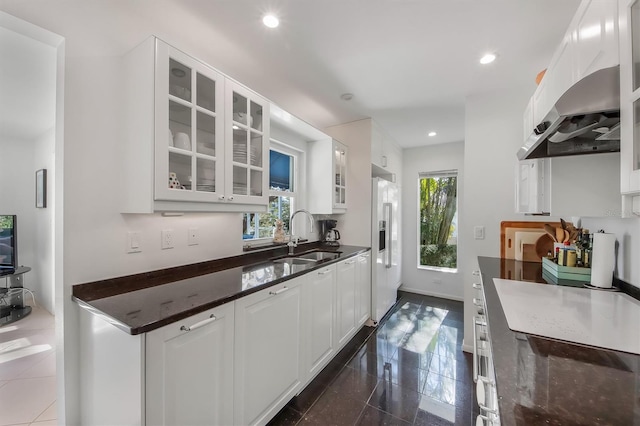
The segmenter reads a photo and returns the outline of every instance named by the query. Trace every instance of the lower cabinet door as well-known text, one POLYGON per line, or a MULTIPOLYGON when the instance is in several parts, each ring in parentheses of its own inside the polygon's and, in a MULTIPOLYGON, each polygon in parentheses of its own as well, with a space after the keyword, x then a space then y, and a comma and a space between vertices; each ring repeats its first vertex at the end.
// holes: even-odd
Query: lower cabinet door
POLYGON ((304 284, 304 317, 306 330, 304 334, 304 339, 306 348, 305 357, 305 377, 303 381, 307 382, 317 374, 330 360, 336 352, 334 334, 334 327, 336 291, 336 274, 335 265, 331 265, 309 273, 308 281, 304 284))
POLYGON ((238 425, 266 424, 301 388, 301 284, 306 277, 298 277, 242 298, 236 301, 236 319, 234 380, 235 392, 234 408, 235 412, 234 423, 238 425))
POLYGON ((229 303, 147 333, 146 338, 146 425, 228 425, 233 423, 234 303, 229 303))
POLYGON ((357 318, 358 318, 357 325, 361 326, 371 317, 371 253, 367 252, 358 256, 358 260, 356 272, 357 291, 356 292, 357 318))
POLYGON ((336 287, 337 301, 337 345, 338 349, 345 344, 354 335, 356 328, 356 258, 352 258, 343 261, 337 264, 337 283, 336 287))

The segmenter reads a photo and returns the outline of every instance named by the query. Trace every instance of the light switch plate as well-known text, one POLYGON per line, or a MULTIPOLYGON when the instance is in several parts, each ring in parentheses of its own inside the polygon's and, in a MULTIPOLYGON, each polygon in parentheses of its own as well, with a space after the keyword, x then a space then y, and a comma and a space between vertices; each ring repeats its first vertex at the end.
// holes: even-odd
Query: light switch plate
POLYGON ((199 236, 198 229, 196 228, 189 228, 187 237, 188 245, 191 246, 198 245, 199 243, 199 236))
POLYGON ((141 234, 139 231, 128 231, 127 234, 127 238, 126 253, 137 253, 142 251, 142 247, 141 234))
POLYGON ((485 237, 485 231, 484 226, 475 226, 474 229, 474 239, 479 240, 483 240, 485 237))

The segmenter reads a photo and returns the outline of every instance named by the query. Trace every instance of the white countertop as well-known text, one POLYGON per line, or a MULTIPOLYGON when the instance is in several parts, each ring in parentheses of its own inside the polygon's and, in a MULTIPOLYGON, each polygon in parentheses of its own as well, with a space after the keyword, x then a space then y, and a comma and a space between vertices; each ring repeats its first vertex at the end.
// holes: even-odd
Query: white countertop
POLYGON ((543 285, 535 283, 494 278, 494 283, 510 329, 514 331, 596 347, 632 353, 640 355, 640 301, 623 293, 553 285, 543 285))

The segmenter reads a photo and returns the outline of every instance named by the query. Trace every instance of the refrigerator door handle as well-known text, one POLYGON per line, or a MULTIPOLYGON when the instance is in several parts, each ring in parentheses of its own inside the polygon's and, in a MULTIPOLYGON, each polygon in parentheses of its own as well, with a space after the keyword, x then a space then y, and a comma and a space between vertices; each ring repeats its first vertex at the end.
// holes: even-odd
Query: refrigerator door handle
POLYGON ((386 237, 386 249, 385 257, 386 255, 385 263, 385 267, 388 269, 392 267, 392 234, 393 230, 392 213, 392 203, 384 203, 383 206, 385 218, 387 222, 386 237))

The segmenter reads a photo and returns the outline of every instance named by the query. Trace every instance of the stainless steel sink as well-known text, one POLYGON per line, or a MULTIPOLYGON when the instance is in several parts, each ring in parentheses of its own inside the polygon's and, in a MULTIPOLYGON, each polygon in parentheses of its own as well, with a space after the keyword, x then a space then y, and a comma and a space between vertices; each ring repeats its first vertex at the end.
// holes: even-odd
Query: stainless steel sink
POLYGON ((273 260, 273 262, 278 263, 280 263, 292 265, 311 265, 317 262, 317 260, 298 257, 284 257, 286 258, 282 258, 273 260))
POLYGON ((318 261, 331 260, 335 259, 339 257, 341 253, 340 252, 326 251, 314 251, 309 253, 298 255, 295 257, 298 259, 312 260, 317 262, 318 261))

